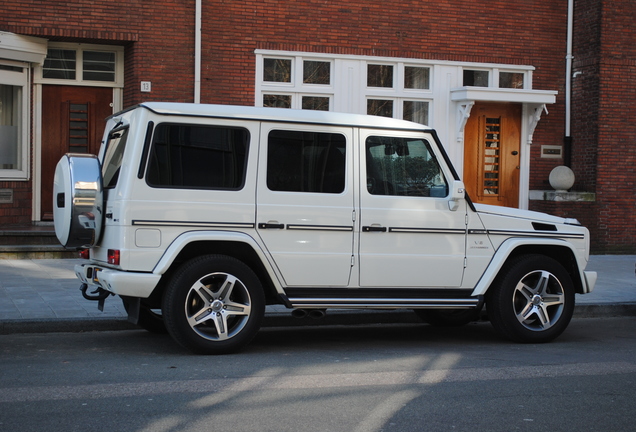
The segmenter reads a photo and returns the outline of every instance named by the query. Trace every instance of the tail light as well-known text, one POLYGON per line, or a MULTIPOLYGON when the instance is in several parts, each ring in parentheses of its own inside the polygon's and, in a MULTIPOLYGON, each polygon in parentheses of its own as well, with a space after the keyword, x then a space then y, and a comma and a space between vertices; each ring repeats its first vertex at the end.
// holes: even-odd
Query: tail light
POLYGON ((77 252, 79 253, 79 258, 84 259, 90 259, 90 253, 89 249, 81 249, 77 252))
POLYGON ((108 261, 109 264, 118 265, 120 264, 120 250, 118 250, 108 249, 108 253, 107 257, 108 261))

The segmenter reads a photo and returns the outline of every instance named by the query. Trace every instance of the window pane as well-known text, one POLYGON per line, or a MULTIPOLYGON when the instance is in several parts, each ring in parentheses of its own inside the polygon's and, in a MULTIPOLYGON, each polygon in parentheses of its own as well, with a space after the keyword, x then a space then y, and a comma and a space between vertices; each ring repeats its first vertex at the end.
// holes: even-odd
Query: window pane
POLYGON ((291 95, 263 95, 263 106, 266 107, 291 108, 291 95))
POLYGON ((329 105, 330 97, 324 97, 302 96, 302 109, 315 110, 325 111, 329 111, 329 105))
POLYGON ((377 195, 411 196, 430 197, 444 197, 448 195, 448 187, 444 176, 427 141, 420 139, 392 137, 372 136, 366 139, 366 165, 367 189, 370 194, 377 195))
POLYGON ((84 51, 83 56, 83 79, 86 80, 113 82, 115 81, 115 52, 84 51))
POLYGON ((367 99, 367 114, 372 115, 388 117, 393 117, 393 100, 389 100, 367 99))
POLYGON ((393 88, 393 66, 389 65, 374 65, 372 64, 367 66, 367 87, 374 87, 393 88))
POLYGON ((489 83, 489 71, 467 70, 463 70, 463 86, 488 87, 489 83))
POLYGON ((275 191, 321 193, 343 193, 345 186, 345 173, 346 139, 342 134, 295 131, 271 131, 268 140, 267 183, 269 189, 275 191))
POLYGON ((120 170, 123 160, 123 156, 127 141, 128 132, 128 128, 112 131, 109 135, 106 150, 102 164, 102 172, 103 184, 105 188, 112 188, 116 186, 120 170))
POLYGON ((430 89, 430 69, 425 67, 410 67, 406 66, 405 69, 405 88, 410 89, 430 89))
POLYGON ((524 73, 519 73, 501 72, 499 75, 499 87, 501 88, 524 89, 524 73))
POLYGON ((424 124, 428 124, 429 120, 428 118, 429 112, 429 103, 420 101, 404 101, 403 106, 403 116, 404 120, 412 121, 417 123, 424 124))
POLYGON ((21 107, 22 89, 18 86, 4 85, 0 84, 0 169, 10 169, 17 170, 22 169, 21 164, 21 136, 20 132, 21 118, 21 107))
POLYGON ((264 71, 263 80, 270 82, 278 82, 291 83, 291 71, 292 63, 291 59, 279 59, 266 58, 264 61, 264 71))
POLYGON ((49 49, 43 67, 43 78, 75 80, 76 78, 76 52, 73 50, 49 49))
POLYGON ((331 82, 330 78, 331 66, 331 62, 315 61, 303 61, 303 83, 312 84, 320 84, 329 85, 331 82))
POLYGON ((150 186, 201 189, 239 189, 243 187, 246 171, 246 165, 249 142, 249 132, 241 128, 176 124, 160 124, 156 128, 148 164, 147 182, 150 186))

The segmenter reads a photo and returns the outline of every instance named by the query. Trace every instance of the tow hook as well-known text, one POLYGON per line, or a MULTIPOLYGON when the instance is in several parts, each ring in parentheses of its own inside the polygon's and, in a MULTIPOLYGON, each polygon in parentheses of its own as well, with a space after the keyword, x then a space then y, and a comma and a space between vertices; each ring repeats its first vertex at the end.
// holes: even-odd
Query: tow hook
POLYGON ((106 298, 113 294, 99 287, 94 291, 87 293, 88 285, 84 282, 80 287, 80 291, 85 299, 93 301, 98 301, 98 309, 103 312, 104 303, 106 298))

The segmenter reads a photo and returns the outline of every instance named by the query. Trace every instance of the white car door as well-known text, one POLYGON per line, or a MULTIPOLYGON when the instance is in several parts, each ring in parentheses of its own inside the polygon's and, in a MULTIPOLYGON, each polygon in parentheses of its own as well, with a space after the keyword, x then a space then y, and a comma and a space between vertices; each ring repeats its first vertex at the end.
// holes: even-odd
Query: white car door
POLYGON ((353 258, 354 221, 353 217, 354 201, 352 140, 353 132, 351 128, 271 124, 264 123, 261 131, 257 193, 257 231, 288 287, 330 287, 345 286, 349 284, 353 258))
POLYGON ((359 235, 360 287, 459 287, 463 279, 466 233, 466 200, 451 200, 452 178, 448 168, 438 162, 441 158, 432 150, 435 144, 432 136, 412 133, 361 131, 360 163, 360 231, 359 235))

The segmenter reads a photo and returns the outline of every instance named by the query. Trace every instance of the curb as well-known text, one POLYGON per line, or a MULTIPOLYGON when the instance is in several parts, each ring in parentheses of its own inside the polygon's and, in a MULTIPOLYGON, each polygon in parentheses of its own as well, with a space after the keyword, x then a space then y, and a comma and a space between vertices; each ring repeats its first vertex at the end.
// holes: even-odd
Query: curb
MULTIPOLYGON (((405 324, 421 323, 417 316, 409 310, 348 310, 330 312, 322 319, 302 318, 293 318, 290 313, 278 312, 267 314, 263 320, 262 327, 307 327, 340 325, 405 324)), ((128 322, 125 318, 111 318, 92 317, 86 318, 23 320, 12 320, 0 321, 0 335, 38 333, 81 332, 135 330, 140 328, 128 322)), ((636 317, 636 303, 616 303, 614 304, 590 304, 576 305, 573 318, 636 317)))

